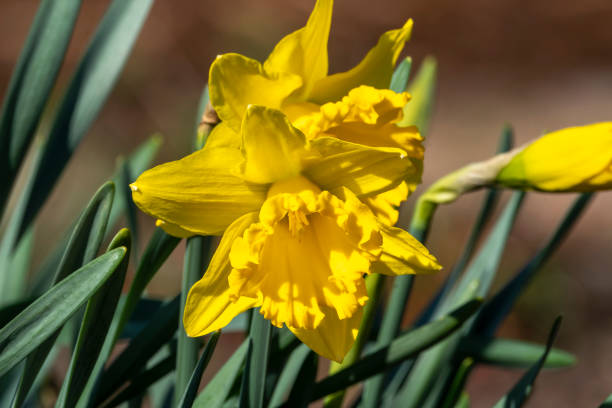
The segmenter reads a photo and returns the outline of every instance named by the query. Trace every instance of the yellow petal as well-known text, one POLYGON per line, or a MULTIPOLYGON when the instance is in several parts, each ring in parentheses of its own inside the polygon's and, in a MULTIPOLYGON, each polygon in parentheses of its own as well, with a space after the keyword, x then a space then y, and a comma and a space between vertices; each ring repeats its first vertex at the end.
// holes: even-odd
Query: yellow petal
POLYGON ((399 216, 399 207, 403 201, 405 201, 410 193, 416 188, 416 184, 409 184, 405 182, 401 182, 397 187, 372 197, 364 198, 363 201, 372 211, 377 218, 385 225, 392 226, 396 224, 399 216))
POLYGON ((547 134, 533 142, 515 156, 501 171, 497 177, 497 182, 510 187, 529 188, 547 191, 589 191, 608 188, 612 187, 611 177, 608 175, 612 161, 612 121, 584 126, 567 128, 547 134))
POLYGON ((310 141, 311 150, 319 154, 322 158, 312 162, 302 173, 321 188, 336 193, 338 189, 344 186, 361 198, 375 195, 394 188, 404 180, 420 179, 421 167, 421 161, 408 157, 403 149, 382 147, 376 148, 343 141, 332 137, 321 137, 310 141))
POLYGON ((299 76, 288 73, 266 73, 261 64, 257 61, 238 54, 230 53, 218 57, 211 66, 209 78, 210 100, 220 119, 228 124, 234 131, 239 132, 243 115, 248 105, 257 104, 275 108, 280 108, 284 100, 303 84, 299 76))
POLYGON ((184 327, 188 335, 192 337, 201 336, 220 329, 229 324, 234 317, 244 311, 257 306, 257 300, 253 298, 241 297, 233 302, 230 298, 230 291, 228 278, 231 268, 229 261, 229 253, 232 243, 252 224, 257 221, 257 213, 250 213, 242 216, 229 226, 222 239, 202 279, 195 283, 187 296, 183 318, 184 327))
POLYGON ((228 148, 210 148, 206 147, 180 160, 163 164, 145 172, 131 185, 133 200, 142 211, 165 222, 175 225, 194 234, 205 235, 219 235, 236 219, 249 212, 258 211, 265 199, 267 186, 246 182, 235 174, 237 165, 243 158, 239 150, 228 148))
POLYGON ((350 318, 341 320, 333 313, 326 313, 324 318, 316 329, 308 329, 289 327, 290 330, 305 344, 318 354, 331 360, 341 363, 344 358, 352 346, 357 336, 363 315, 363 309, 359 308, 350 318))
POLYGON ((333 0, 318 0, 310 16, 306 26, 284 37, 276 46, 263 65, 266 72, 289 73, 300 76, 303 81, 303 87, 298 93, 297 98, 302 99, 301 95, 307 95, 316 81, 326 76, 328 69, 328 56, 327 45, 332 16, 333 0))
POLYGON ((243 178, 254 183, 272 183, 279 180, 295 177, 299 175, 306 160, 313 155, 308 150, 304 135, 290 123, 286 116, 280 111, 261 106, 251 105, 246 112, 242 127, 242 135, 244 160, 241 166, 243 178))
POLYGON ((350 318, 368 300, 363 275, 369 272, 371 261, 379 257, 381 240, 375 218, 354 195, 343 201, 326 191, 321 191, 304 177, 297 177, 292 183, 287 181, 270 189, 274 194, 267 199, 260 212, 260 222, 249 227, 241 238, 237 238, 232 247, 230 258, 233 269, 229 277, 233 295, 237 298, 244 296, 261 299, 261 313, 276 326, 281 327, 284 323, 288 326, 315 329, 325 316, 324 307, 342 319, 350 318))
POLYGON ((399 228, 387 226, 381 223, 379 226, 383 238, 382 253, 380 259, 372 265, 374 273, 381 273, 387 275, 417 274, 434 272, 442 269, 437 260, 420 242, 407 232, 399 228))
POLYGON ((166 222, 162 220, 158 219, 155 225, 163 229, 166 233, 175 237, 182 238, 186 238, 190 237, 194 235, 192 232, 182 229, 180 226, 166 222))
POLYGON ((234 130, 225 122, 219 122, 212 130, 208 136, 206 143, 206 148, 217 148, 221 147, 228 148, 240 149, 242 142, 242 138, 240 133, 234 130))
POLYGON ((308 100, 321 104, 327 102, 339 100, 352 89, 360 85, 369 85, 377 88, 384 89, 389 87, 392 74, 398 57, 410 35, 413 23, 410 18, 402 28, 388 31, 381 36, 377 44, 358 65, 349 71, 328 76, 316 82, 308 100))

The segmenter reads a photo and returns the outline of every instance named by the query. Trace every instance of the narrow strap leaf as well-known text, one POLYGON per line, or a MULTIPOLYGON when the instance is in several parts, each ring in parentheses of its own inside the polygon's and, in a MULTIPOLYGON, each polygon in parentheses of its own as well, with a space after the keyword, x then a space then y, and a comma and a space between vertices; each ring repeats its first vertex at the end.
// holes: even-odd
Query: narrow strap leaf
POLYGON ((112 90, 152 4, 152 0, 114 0, 109 7, 76 70, 68 87, 54 119, 40 160, 35 171, 34 186, 28 200, 20 228, 21 234, 27 229, 43 205, 63 170, 112 90))
POLYGON ((203 373, 211 359, 221 332, 214 332, 211 336, 195 368, 182 396, 177 405, 178 408, 189 408, 193 405, 200 383, 203 373))
MULTIPOLYGON (((501 338, 487 338, 470 336, 462 339, 459 346, 460 352, 471 357, 478 362, 481 363, 505 367, 518 367, 525 368, 533 366, 545 351, 545 346, 528 342, 517 340, 501 338)), ((549 352, 547 359, 545 360, 543 368, 561 368, 575 365, 577 359, 572 354, 558 349, 552 348, 549 352)))
POLYGON ((4 374, 24 358, 65 323, 67 319, 81 307, 104 283, 120 264, 126 252, 126 248, 122 247, 109 252, 90 262, 53 287, 34 302, 4 327, 0 331, 0 375, 4 374))
POLYGON ((247 338, 225 363, 222 367, 195 400, 193 406, 195 408, 221 408, 228 397, 243 365, 249 346, 250 339, 247 338))
POLYGON ((410 74, 412 63, 412 57, 408 57, 402 60, 395 70, 392 76, 390 84, 389 89, 397 93, 400 93, 406 91, 410 74))
POLYGON ((56 79, 70 41, 82 0, 70 0, 60 1, 46 0, 41 3, 14 71, 4 101, 0 118, 0 180, 0 212, 1 214, 27 150, 31 142, 56 79))
POLYGON ((177 335, 177 353, 176 370, 175 393, 175 406, 178 405, 180 399, 185 391, 195 369, 198 358, 200 343, 198 339, 188 337, 184 329, 182 317, 188 293, 190 289, 202 276, 208 264, 211 242, 211 237, 195 236, 187 239, 182 278, 181 299, 181 303, 178 320, 179 329, 177 335))
MULTIPOLYGON (((62 257, 53 277, 50 282, 55 283, 59 282, 92 259, 96 254, 103 239, 114 195, 114 186, 113 182, 107 182, 97 191, 79 217, 69 238, 62 257)), ((59 334, 59 329, 51 335, 34 350, 27 357, 19 387, 14 402, 14 406, 20 406, 23 402, 59 334)))
POLYGON ((109 246, 108 251, 121 247, 127 248, 127 252, 120 265, 116 268, 115 272, 107 281, 89 300, 81 325, 76 346, 74 350, 68 371, 65 377, 55 407, 74 407, 76 404, 97 360, 98 355, 102 348, 117 306, 125 278, 129 261, 129 254, 131 246, 131 239, 129 230, 123 229, 117 233, 109 246))
POLYGON ((99 404, 108 398, 129 379, 136 375, 141 367, 144 367, 146 363, 164 344, 168 343, 175 333, 178 323, 179 295, 161 308, 151 319, 150 323, 130 342, 128 346, 113 362, 104 372, 100 379, 100 383, 96 395, 96 404, 99 404))
POLYGON ((438 342, 452 333, 477 311, 481 304, 481 300, 471 300, 444 317, 403 334, 398 337, 388 346, 380 348, 369 354, 353 365, 333 375, 326 378, 315 385, 312 401, 336 391, 347 387, 378 373, 382 372, 407 359, 413 357, 423 350, 438 342))
POLYGON ((247 363, 244 375, 245 379, 241 393, 241 406, 255 408, 259 408, 263 407, 264 401, 264 391, 271 331, 271 323, 259 313, 253 313, 250 335, 252 342, 252 350, 247 359, 247 363))
POLYGON ((541 357, 525 374, 507 394, 500 399, 494 407, 495 408, 517 408, 522 406, 531 393, 535 381, 545 362, 555 340, 561 323, 561 317, 557 317, 550 332, 545 350, 541 357))

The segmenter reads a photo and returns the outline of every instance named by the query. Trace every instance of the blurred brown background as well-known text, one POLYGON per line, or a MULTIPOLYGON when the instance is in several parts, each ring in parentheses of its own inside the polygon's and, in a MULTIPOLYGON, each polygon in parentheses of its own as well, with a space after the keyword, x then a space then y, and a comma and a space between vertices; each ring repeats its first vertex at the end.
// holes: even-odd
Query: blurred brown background
MULTIPOLYGON (((415 20, 414 34, 404 53, 412 56, 417 66, 425 55, 435 55, 440 66, 435 112, 427 143, 424 185, 467 163, 488 157, 495 149, 502 124, 512 123, 519 145, 548 130, 612 119, 612 2, 604 0, 563 1, 422 1, 355 1, 339 0, 335 6, 330 43, 331 72, 344 70, 356 64, 384 31, 402 25, 408 16, 415 20)), ((208 66, 217 54, 234 51, 262 60, 283 35, 303 25, 315 1, 281 0, 252 1, 228 0, 221 2, 204 1, 156 2, 134 51, 107 105, 72 161, 38 223, 37 258, 41 258, 113 169, 117 155, 129 152, 153 132, 162 132, 165 141, 158 162, 179 158, 189 151, 198 100, 207 78, 208 66)), ((612 391, 612 307, 610 267, 612 213, 610 192, 597 196, 574 232, 537 278, 502 331, 506 336, 542 342, 555 316, 562 313, 565 318, 557 345, 578 355, 579 365, 569 370, 544 372, 528 406, 595 407, 612 391)), ((530 194, 527 199, 507 248, 498 285, 531 257, 548 236, 571 201, 572 195, 530 194)), ((439 208, 428 246, 449 270, 460 252, 483 195, 475 192, 449 207, 439 208)), ((0 1, 0 91, 3 95, 38 2, 31 0, 0 1)), ((481 367, 474 374, 468 386, 474 407, 490 407, 522 373, 481 367)), ((109 1, 89 0, 85 2, 59 83, 64 85, 109 1)), ((150 293, 162 296, 179 292, 182 249, 178 250, 151 286, 150 293)), ((413 314, 432 295, 444 275, 419 279, 410 307, 413 314)), ((151 220, 143 216, 141 222, 150 231, 151 220)), ((55 98, 61 97, 61 89, 56 89, 55 98)))

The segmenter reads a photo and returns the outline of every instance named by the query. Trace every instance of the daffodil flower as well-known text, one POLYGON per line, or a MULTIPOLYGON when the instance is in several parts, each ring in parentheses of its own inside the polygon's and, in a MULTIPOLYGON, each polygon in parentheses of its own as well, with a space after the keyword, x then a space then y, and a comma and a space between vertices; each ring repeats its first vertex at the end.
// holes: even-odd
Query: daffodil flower
POLYGON ((282 110, 309 140, 326 136, 374 147, 398 147, 412 163, 414 171, 405 175, 405 179, 393 190, 383 195, 374 195, 364 201, 386 225, 394 225, 398 216, 397 207, 421 181, 423 153, 422 139, 416 126, 399 126, 403 113, 403 108, 411 97, 407 93, 397 94, 387 89, 398 57, 411 32, 413 20, 408 20, 403 27, 383 33, 376 45, 357 66, 346 72, 328 75, 328 57, 327 46, 333 6, 333 0, 318 0, 306 26, 284 37, 276 46, 264 63, 235 53, 220 55, 210 67, 209 87, 211 103, 222 122, 213 131, 211 142, 239 147, 240 143, 240 128, 246 107, 252 103, 282 110))
POLYGON ((201 336, 224 327, 238 314, 248 309, 258 307, 262 315, 278 328, 284 325, 318 354, 340 362, 355 340, 361 319, 363 306, 368 298, 363 277, 374 271, 391 275, 436 271, 440 268, 435 258, 417 241, 405 231, 382 224, 360 199, 394 189, 413 169, 413 163, 396 147, 370 147, 325 136, 310 140, 279 111, 261 106, 248 106, 241 125, 242 149, 211 145, 178 161, 163 164, 144 173, 131 185, 134 201, 144 211, 162 220, 179 234, 224 234, 203 278, 192 287, 187 298, 184 316, 184 326, 189 336, 201 336))
POLYGON ((497 176, 495 182, 507 187, 525 189, 533 189, 542 191, 561 192, 573 191, 578 192, 601 190, 612 188, 612 122, 603 122, 584 126, 572 127, 546 134, 519 151, 501 170, 497 176))

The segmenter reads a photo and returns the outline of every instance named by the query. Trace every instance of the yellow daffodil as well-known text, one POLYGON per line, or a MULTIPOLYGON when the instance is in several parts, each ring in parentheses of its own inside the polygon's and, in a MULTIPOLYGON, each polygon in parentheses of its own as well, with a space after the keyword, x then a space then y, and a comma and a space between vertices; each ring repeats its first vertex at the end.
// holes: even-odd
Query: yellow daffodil
POLYGON ((421 181, 423 153, 422 139, 416 126, 398 126, 403 117, 403 109, 410 97, 407 93, 397 94, 387 89, 398 57, 411 32, 413 20, 408 20, 402 28, 389 31, 383 34, 376 45, 357 66, 346 72, 328 75, 328 59, 327 46, 333 6, 333 0, 318 0, 306 26, 284 37, 276 46, 264 63, 233 53, 220 55, 210 67, 209 87, 211 103, 222 122, 212 132, 209 143, 239 146, 242 118, 248 104, 256 104, 282 110, 309 140, 326 136, 374 147, 398 147, 412 163, 414 171, 405 175, 405 179, 394 190, 381 195, 374 195, 363 201, 388 225, 394 225, 398 218, 397 207, 421 181))
POLYGON ((163 164, 144 173, 131 185, 134 201, 142 210, 163 221, 175 234, 225 234, 203 278, 190 289, 184 313, 184 326, 189 336, 201 336, 224 327, 239 313, 255 307, 276 326, 286 325, 296 336, 319 354, 340 362, 355 340, 361 319, 363 305, 368 299, 363 277, 373 271, 392 275, 433 271, 441 269, 435 258, 417 241, 405 231, 382 224, 360 199, 391 190, 413 171, 414 163, 406 158, 403 150, 393 146, 374 148, 326 136, 310 140, 279 111, 261 106, 248 106, 241 124, 242 149, 211 145, 178 161, 163 164))
POLYGON ((612 188, 612 121, 584 126, 567 128, 544 135, 527 146, 512 158, 509 163, 502 168, 496 178, 496 182, 508 187, 546 191, 572 191, 581 192, 608 189, 612 188))

